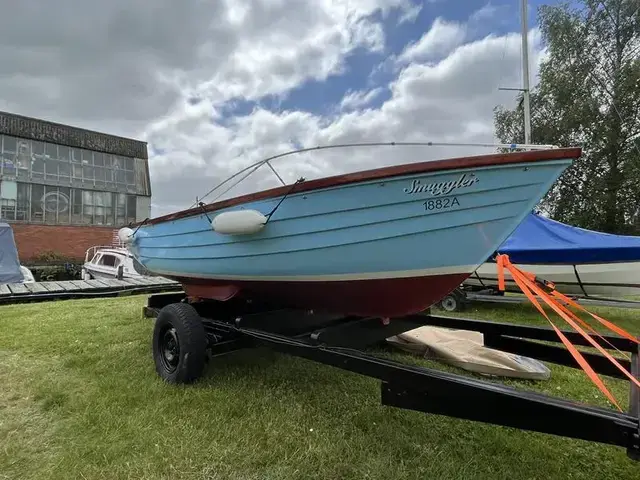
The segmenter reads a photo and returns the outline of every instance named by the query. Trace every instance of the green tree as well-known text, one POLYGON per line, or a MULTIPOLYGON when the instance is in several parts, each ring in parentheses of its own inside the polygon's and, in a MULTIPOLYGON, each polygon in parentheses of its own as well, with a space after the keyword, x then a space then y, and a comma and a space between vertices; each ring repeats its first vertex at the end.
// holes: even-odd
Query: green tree
MULTIPOLYGON (((583 156, 569 168, 540 204, 555 219, 577 226, 618 234, 640 233, 640 0, 583 0, 577 8, 568 3, 542 6, 538 11, 541 34, 546 53, 540 69, 539 82, 531 92, 532 143, 583 147, 583 156)), ((524 142, 523 109, 521 101, 515 109, 496 108, 494 117, 497 135, 502 143, 524 142)))

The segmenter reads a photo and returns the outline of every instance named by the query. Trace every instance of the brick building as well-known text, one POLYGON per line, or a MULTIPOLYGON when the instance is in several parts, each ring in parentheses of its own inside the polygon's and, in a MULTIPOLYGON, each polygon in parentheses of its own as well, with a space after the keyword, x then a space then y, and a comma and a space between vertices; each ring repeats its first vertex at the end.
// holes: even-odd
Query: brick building
POLYGON ((21 263, 30 262, 39 256, 50 253, 69 259, 82 259, 86 250, 93 245, 111 245, 114 231, 130 222, 141 221, 150 215, 151 194, 146 143, 0 111, 0 219, 12 225, 21 263))

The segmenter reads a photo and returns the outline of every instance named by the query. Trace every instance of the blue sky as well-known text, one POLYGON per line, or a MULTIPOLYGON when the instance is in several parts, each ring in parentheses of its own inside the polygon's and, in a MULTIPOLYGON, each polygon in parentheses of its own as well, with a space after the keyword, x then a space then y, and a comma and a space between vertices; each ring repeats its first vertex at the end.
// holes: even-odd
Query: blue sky
MULTIPOLYGON (((384 90, 367 105, 378 108, 390 96, 386 86, 394 77, 393 72, 374 71, 378 65, 390 56, 398 55, 410 44, 419 40, 438 17, 451 21, 470 24, 472 29, 469 33, 468 41, 490 35, 502 35, 508 32, 521 31, 521 0, 424 0, 415 20, 399 23, 402 13, 395 10, 385 17, 378 11, 372 17, 380 21, 384 26, 386 46, 382 52, 370 52, 363 48, 357 50, 345 60, 346 66, 343 74, 332 76, 323 81, 310 80, 288 92, 284 99, 277 96, 266 96, 258 102, 236 99, 224 112, 230 117, 249 114, 258 103, 262 108, 284 110, 304 110, 317 114, 328 115, 339 102, 347 91, 356 91, 378 87, 384 90)), ((538 0, 528 0, 528 14, 529 29, 537 24, 537 6, 551 3, 538 0)))

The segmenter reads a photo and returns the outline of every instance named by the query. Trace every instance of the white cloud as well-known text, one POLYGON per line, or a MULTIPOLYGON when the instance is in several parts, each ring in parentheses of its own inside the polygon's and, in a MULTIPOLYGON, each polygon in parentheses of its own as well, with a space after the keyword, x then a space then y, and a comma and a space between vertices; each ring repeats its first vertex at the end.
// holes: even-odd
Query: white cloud
MULTIPOLYGON (((222 0, 215 2, 156 0, 153 6, 142 0, 100 3, 90 0, 24 0, 4 5, 0 23, 0 109, 147 140, 158 153, 151 158, 153 216, 188 206, 222 179, 256 160, 300 146, 367 141, 441 141, 461 143, 493 141, 492 111, 496 104, 513 101, 513 93, 497 91, 499 86, 520 86, 520 37, 516 34, 505 37, 491 36, 470 41, 466 25, 437 19, 417 42, 405 48, 390 85, 374 85, 361 91, 346 85, 344 95, 328 108, 328 116, 297 110, 271 111, 260 105, 265 94, 281 99, 310 81, 322 81, 347 69, 349 57, 359 50, 385 52, 385 25, 379 20, 395 10, 400 23, 415 20, 419 2, 404 0, 222 0), (257 103, 251 111, 229 117, 227 113, 236 101, 257 103), (377 106, 373 106, 388 87, 391 96, 377 106)), ((392 163, 487 151, 460 147, 423 149, 391 147, 387 148, 320 152, 287 158, 273 164, 288 182, 301 176, 312 178, 392 163)), ((278 184, 276 177, 267 169, 256 173, 230 195, 278 184)), ((539 59, 539 35, 531 33, 532 65, 539 59)))
POLYGON ((501 6, 496 6, 489 2, 479 9, 474 12, 470 17, 470 21, 475 22, 485 21, 489 20, 496 15, 500 7, 501 6))
POLYGON ((407 7, 402 15, 398 18, 398 25, 401 25, 405 23, 410 23, 414 22, 419 14, 422 10, 423 6, 422 4, 415 4, 415 5, 407 7))
POLYGON ((383 91, 382 87, 378 87, 370 90, 356 91, 350 91, 342 98, 340 105, 341 110, 352 110, 362 108, 368 105, 380 95, 383 91))
POLYGON ((418 61, 423 61, 430 60, 447 55, 464 41, 465 37, 465 25, 454 22, 449 22, 439 17, 436 18, 428 32, 424 35, 416 42, 408 45, 398 58, 398 62, 402 64, 418 61))

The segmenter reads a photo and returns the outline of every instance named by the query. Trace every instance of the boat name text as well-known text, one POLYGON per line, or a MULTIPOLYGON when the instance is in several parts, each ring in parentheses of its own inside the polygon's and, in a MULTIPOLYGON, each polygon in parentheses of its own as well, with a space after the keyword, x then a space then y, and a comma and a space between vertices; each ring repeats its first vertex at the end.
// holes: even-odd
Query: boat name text
POLYGON ((407 194, 426 193, 431 193, 432 196, 446 195, 457 189, 470 187, 479 181, 479 178, 472 174, 462 174, 457 180, 445 182, 437 182, 426 184, 421 184, 420 180, 414 179, 410 187, 406 187, 402 190, 407 194))

